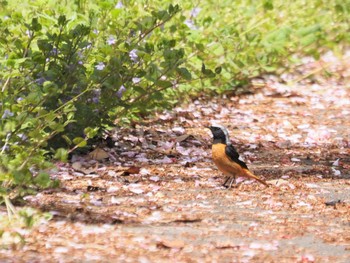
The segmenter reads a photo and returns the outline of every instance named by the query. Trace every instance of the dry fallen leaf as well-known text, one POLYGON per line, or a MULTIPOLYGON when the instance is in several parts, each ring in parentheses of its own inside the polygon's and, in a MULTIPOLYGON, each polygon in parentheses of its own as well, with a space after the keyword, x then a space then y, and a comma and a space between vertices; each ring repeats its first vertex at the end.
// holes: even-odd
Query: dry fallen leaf
POLYGON ((105 159, 109 158, 109 157, 108 153, 104 150, 100 148, 96 148, 96 149, 89 153, 88 155, 91 159, 99 161, 101 161, 105 159))
POLYGON ((73 169, 79 171, 82 167, 82 166, 81 162, 73 162, 75 163, 71 163, 73 164, 71 165, 73 169))
POLYGON ((157 245, 158 247, 171 248, 176 248, 180 249, 184 247, 186 245, 184 241, 179 239, 174 239, 176 240, 163 240, 158 242, 157 245))
POLYGON ((132 166, 130 167, 126 170, 125 170, 123 175, 126 176, 132 174, 137 174, 139 173, 141 168, 140 167, 132 166))
POLYGON ((279 187, 280 186, 284 185, 288 185, 292 184, 290 182, 283 179, 278 179, 274 180, 268 180, 267 183, 269 183, 271 185, 279 187))
POLYGON ((86 163, 78 162, 75 162, 72 164, 72 168, 76 171, 82 173, 86 175, 96 173, 97 168, 99 167, 95 166, 97 167, 83 167, 90 164, 86 163))
POLYGON ((180 142, 184 141, 190 137, 192 137, 192 135, 190 134, 186 134, 176 137, 176 142, 180 142))

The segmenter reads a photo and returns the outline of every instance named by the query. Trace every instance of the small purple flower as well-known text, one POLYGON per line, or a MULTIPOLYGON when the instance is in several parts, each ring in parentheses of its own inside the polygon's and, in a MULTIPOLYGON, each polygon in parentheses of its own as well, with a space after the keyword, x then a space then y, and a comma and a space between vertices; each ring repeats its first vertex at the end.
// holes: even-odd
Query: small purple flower
POLYGON ((24 100, 22 97, 18 97, 20 98, 17 98, 16 102, 17 100, 17 103, 19 103, 24 100))
POLYGON ((110 36, 107 40, 107 44, 110 45, 112 45, 116 43, 116 39, 112 36, 110 36))
POLYGON ((50 56, 57 56, 58 54, 58 49, 54 47, 53 49, 52 47, 52 49, 49 53, 50 56))
POLYGON ((9 151, 10 147, 8 145, 4 145, 1 150, 1 152, 5 152, 9 151))
POLYGON ((134 62, 137 62, 138 60, 137 50, 135 49, 134 49, 130 51, 129 54, 130 59, 134 62))
POLYGON ((124 7, 123 3, 120 1, 115 5, 116 10, 117 9, 120 9, 124 7))
POLYGON ((98 103, 100 99, 101 91, 100 89, 96 89, 92 91, 94 92, 93 93, 94 97, 92 98, 92 102, 96 104, 98 103))
POLYGON ((123 94, 126 90, 126 88, 122 85, 117 92, 117 94, 116 94, 119 99, 122 98, 123 94))
POLYGON ((84 54, 80 51, 78 51, 77 54, 80 60, 78 62, 79 65, 83 65, 83 61, 82 61, 84 58, 84 54))
POLYGON ((189 28, 193 30, 197 30, 198 28, 197 27, 192 20, 188 19, 187 20, 186 19, 184 23, 189 27, 189 28))
POLYGON ((192 9, 191 12, 191 17, 195 18, 196 17, 197 17, 201 10, 201 8, 200 7, 196 7, 192 9))
POLYGON ((3 116, 2 114, 2 119, 6 119, 6 118, 14 116, 14 112, 13 114, 10 110, 6 109, 5 110, 3 116))
POLYGON ((97 35, 99 32, 96 28, 95 30, 94 28, 93 33, 97 35))
POLYGON ((23 133, 19 133, 18 136, 22 141, 26 141, 28 137, 24 134, 23 133))
POLYGON ((38 171, 37 170, 34 166, 31 166, 29 169, 29 170, 33 175, 37 175, 38 171))
POLYGON ((132 77, 132 82, 135 84, 139 83, 141 80, 141 78, 134 77, 133 79, 132 77))
POLYGON ((80 59, 83 59, 84 58, 84 54, 80 51, 78 51, 77 54, 80 59))
POLYGON ((103 70, 105 68, 105 64, 103 62, 99 62, 99 64, 94 67, 98 70, 103 70))
POLYGON ((35 82, 39 85, 44 85, 42 84, 46 81, 44 77, 41 77, 35 80, 35 82))
POLYGON ((82 50, 86 50, 91 48, 92 46, 92 44, 91 43, 87 43, 85 47, 82 48, 82 50))

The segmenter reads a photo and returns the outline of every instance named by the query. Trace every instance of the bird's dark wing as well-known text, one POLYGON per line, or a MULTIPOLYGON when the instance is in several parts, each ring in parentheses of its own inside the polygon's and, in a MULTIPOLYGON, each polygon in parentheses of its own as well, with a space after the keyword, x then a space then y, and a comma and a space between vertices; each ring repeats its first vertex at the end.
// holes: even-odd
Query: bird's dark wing
POLYGON ((228 157, 233 161, 241 166, 242 168, 247 169, 248 169, 246 163, 239 159, 239 155, 234 146, 230 145, 227 145, 225 148, 225 152, 228 157))

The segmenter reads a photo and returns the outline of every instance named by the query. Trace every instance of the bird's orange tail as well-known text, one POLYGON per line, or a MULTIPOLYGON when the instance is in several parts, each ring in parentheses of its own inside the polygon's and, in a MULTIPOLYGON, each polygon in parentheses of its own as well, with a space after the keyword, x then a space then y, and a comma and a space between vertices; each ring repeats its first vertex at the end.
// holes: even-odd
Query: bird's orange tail
POLYGON ((246 174, 246 177, 248 177, 256 180, 262 184, 263 184, 268 187, 269 187, 269 184, 268 184, 263 180, 259 178, 251 172, 249 170, 245 169, 244 170, 246 174))

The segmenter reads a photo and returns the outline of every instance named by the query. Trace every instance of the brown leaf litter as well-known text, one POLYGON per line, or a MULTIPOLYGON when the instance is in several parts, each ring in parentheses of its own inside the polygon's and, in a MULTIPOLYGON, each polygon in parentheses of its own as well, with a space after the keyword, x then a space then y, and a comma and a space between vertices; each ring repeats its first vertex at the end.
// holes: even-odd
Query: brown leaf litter
POLYGON ((333 75, 322 76, 322 71, 311 80, 302 76, 324 65, 321 61, 310 61, 299 66, 297 71, 301 73, 285 74, 279 77, 265 76, 258 80, 253 94, 236 97, 225 95, 211 99, 199 98, 189 104, 158 114, 155 118, 147 119, 131 128, 118 128, 113 135, 115 148, 98 148, 87 156, 74 156, 68 164, 57 163, 57 169, 51 176, 62 181, 60 189, 47 190, 26 198, 29 205, 54 213, 54 219, 23 234, 26 244, 0 248, 0 262, 127 262, 185 262, 346 262, 350 257, 350 185, 349 181, 350 145, 349 129, 350 123, 349 77, 350 73, 346 55, 342 61, 327 53, 323 60, 332 59, 332 67, 328 69, 333 75), (266 188, 253 181, 239 179, 239 184, 230 190, 221 187, 224 178, 213 165, 210 152, 211 136, 206 127, 212 123, 220 123, 227 126, 234 144, 250 168, 259 176, 267 180, 273 187, 266 188))

